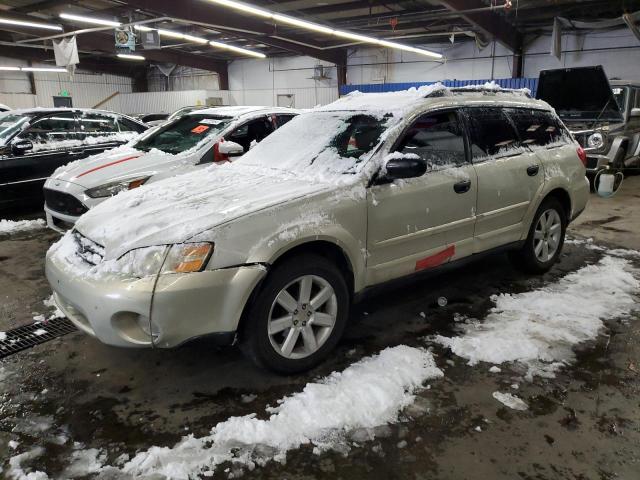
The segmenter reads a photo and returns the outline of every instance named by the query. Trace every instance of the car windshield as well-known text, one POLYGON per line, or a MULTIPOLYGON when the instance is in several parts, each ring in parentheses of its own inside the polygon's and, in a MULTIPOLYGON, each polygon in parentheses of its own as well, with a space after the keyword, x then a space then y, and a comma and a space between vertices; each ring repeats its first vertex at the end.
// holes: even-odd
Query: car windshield
POLYGON ((27 115, 22 115, 10 113, 0 114, 0 144, 4 144, 14 136, 15 134, 23 129, 29 121, 31 117, 27 115))
POLYGON ((186 151, 196 146, 212 136, 216 135, 226 128, 233 119, 233 117, 226 117, 203 114, 191 114, 182 117, 142 138, 134 146, 137 150, 148 151, 155 149, 172 154, 178 154, 186 151))
POLYGON ((265 167, 286 170, 292 172, 313 174, 318 173, 346 173, 353 172, 354 167, 372 153, 380 142, 382 134, 391 124, 392 115, 375 115, 363 112, 332 112, 312 112, 299 115, 258 144, 243 157, 243 164, 251 163, 265 167))
POLYGON ((612 90, 618 106, 623 113, 626 109, 626 100, 627 96, 628 88, 618 87, 613 87, 612 90))

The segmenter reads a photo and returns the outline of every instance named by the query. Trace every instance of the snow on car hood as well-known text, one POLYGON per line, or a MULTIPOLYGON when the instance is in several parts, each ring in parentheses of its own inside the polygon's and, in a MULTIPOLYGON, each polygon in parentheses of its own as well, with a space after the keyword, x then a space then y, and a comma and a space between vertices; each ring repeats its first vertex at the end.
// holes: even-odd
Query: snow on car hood
POLYGON ((197 234, 242 216, 329 188, 327 184, 302 179, 296 176, 256 169, 240 163, 213 165, 208 167, 122 193, 100 204, 82 216, 76 224, 76 229, 85 236, 105 247, 105 260, 115 259, 132 249, 149 246, 184 242, 197 234))
POLYGON ((83 187, 88 188, 96 186, 122 178, 134 176, 138 174, 154 174, 165 164, 175 160, 177 156, 157 150, 146 152, 140 151, 127 144, 90 157, 72 162, 57 169, 50 178, 54 180, 61 180, 77 184, 83 187))

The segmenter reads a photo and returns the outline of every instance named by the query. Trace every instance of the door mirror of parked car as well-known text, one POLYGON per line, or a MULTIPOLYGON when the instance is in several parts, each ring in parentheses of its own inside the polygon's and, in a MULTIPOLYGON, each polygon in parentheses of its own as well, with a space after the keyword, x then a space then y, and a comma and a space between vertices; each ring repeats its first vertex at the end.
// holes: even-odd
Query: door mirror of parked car
POLYGON ((219 144, 219 148, 218 150, 220 154, 226 155, 230 157, 239 156, 244 155, 244 148, 237 143, 230 141, 224 141, 219 144))
POLYGON ((426 162, 414 154, 410 154, 404 155, 396 153, 387 157, 385 178, 389 180, 413 178, 422 176, 427 170, 427 166, 426 162))
POLYGON ((12 144, 12 150, 15 155, 21 155, 33 149, 33 144, 30 140, 20 139, 16 139, 12 144))
POLYGON ((640 108, 632 108, 630 114, 631 117, 640 117, 640 108))

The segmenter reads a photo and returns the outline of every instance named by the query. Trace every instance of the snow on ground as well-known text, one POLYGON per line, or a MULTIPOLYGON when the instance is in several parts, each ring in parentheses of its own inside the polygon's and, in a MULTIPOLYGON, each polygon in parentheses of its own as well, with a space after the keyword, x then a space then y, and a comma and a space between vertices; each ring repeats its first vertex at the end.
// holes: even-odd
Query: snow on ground
POLYGON ((497 391, 492 394, 493 398, 494 398, 507 407, 515 410, 524 411, 528 409, 528 405, 524 401, 518 397, 510 393, 505 393, 497 391))
POLYGON ((39 229, 45 227, 46 223, 43 219, 31 220, 21 220, 15 221, 2 219, 0 222, 0 235, 5 234, 11 234, 39 229))
POLYGON ((153 447, 139 453, 121 467, 97 467, 95 460, 101 458, 101 453, 94 450, 75 454, 81 461, 74 462, 74 474, 82 475, 81 464, 89 465, 92 472, 122 473, 136 477, 155 475, 175 479, 196 478, 200 475, 211 475, 220 464, 230 461, 240 467, 253 468, 272 460, 286 461, 286 452, 306 444, 312 444, 316 453, 333 448, 348 449, 348 434, 359 429, 369 429, 367 439, 374 437, 373 428, 396 421, 401 410, 413 403, 415 393, 426 380, 444 376, 436 366, 433 357, 427 350, 402 345, 383 350, 379 355, 365 358, 340 372, 336 372, 315 383, 310 383, 300 392, 281 399, 276 407, 268 407, 266 411, 272 415, 266 420, 257 418, 255 414, 231 418, 214 426, 209 435, 199 438, 189 434, 173 447, 153 447))
POLYGON ((12 457, 9 460, 9 466, 6 472, 6 478, 14 480, 48 480, 49 478, 47 474, 41 471, 28 471, 23 468, 22 462, 26 461, 30 461, 40 456, 44 453, 44 449, 41 447, 36 447, 36 448, 12 457))
POLYGON ((637 294, 640 288, 640 283, 634 276, 635 271, 628 260, 606 255, 596 264, 587 266, 539 289, 517 294, 503 294, 491 296, 495 304, 483 321, 471 320, 459 325, 462 335, 454 337, 436 336, 431 339, 451 349, 453 353, 468 360, 469 365, 485 362, 500 364, 507 362, 519 362, 528 368, 527 378, 537 375, 542 376, 553 376, 555 371, 575 358, 572 348, 576 344, 596 338, 604 320, 624 317, 637 307, 637 294))

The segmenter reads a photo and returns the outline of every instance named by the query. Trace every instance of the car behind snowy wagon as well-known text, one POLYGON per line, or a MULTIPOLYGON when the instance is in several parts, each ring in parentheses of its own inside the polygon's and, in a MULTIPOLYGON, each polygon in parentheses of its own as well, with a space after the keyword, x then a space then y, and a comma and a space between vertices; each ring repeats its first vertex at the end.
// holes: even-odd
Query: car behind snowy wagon
POLYGON ((584 154, 546 103, 530 99, 525 93, 499 90, 459 91, 437 86, 404 92, 380 94, 351 94, 327 106, 300 115, 250 151, 240 162, 190 173, 123 193, 89 211, 47 254, 46 271, 57 304, 79 328, 106 343, 119 346, 172 347, 205 334, 227 344, 235 340, 257 364, 288 374, 308 369, 325 358, 338 341, 347 321, 349 304, 354 295, 371 286, 499 248, 509 250, 513 259, 527 271, 544 272, 552 266, 562 249, 566 225, 585 208, 590 187, 585 177, 584 154))
POLYGON ((44 185, 45 205, 48 226, 61 232, 71 228, 80 215, 119 192, 131 189, 194 169, 199 169, 215 162, 225 161, 241 155, 272 132, 295 116, 298 112, 291 109, 272 107, 224 107, 192 110, 185 112, 161 126, 157 126, 132 143, 79 162, 74 162, 57 169, 44 185))

